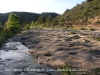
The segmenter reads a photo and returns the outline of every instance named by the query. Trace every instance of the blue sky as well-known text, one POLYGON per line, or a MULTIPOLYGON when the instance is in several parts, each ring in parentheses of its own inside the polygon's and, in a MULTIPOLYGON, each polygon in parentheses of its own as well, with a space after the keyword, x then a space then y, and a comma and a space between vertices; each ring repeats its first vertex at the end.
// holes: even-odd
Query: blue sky
POLYGON ((38 13, 45 12, 55 12, 61 14, 68 8, 69 9, 70 9, 76 5, 78 3, 79 4, 84 1, 87 1, 85 0, 0 0, 0 13, 4 13, 13 11, 17 11, 32 12, 38 13))

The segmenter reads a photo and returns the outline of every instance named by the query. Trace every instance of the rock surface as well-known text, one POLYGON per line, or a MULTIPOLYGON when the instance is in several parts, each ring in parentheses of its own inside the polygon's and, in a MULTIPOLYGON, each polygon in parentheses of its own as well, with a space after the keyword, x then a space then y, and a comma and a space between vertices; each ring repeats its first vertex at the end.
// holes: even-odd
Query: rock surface
MULTIPOLYGON (((92 39, 90 38, 88 38, 88 36, 90 37, 95 36, 99 36, 99 32, 100 32, 99 30, 97 35, 96 31, 75 31, 76 34, 70 34, 71 32, 71 30, 65 30, 49 29, 50 30, 46 29, 35 29, 31 30, 26 33, 19 36, 15 36, 21 39, 17 40, 19 41, 25 45, 25 46, 29 48, 28 52, 32 55, 38 59, 38 63, 46 65, 57 68, 57 67, 66 65, 66 63, 73 66, 73 67, 86 68, 87 68, 88 71, 92 71, 93 69, 100 68, 100 42, 92 39)), ((30 72, 29 75, 31 74, 30 72)), ((54 74, 57 75, 59 74, 54 74)))

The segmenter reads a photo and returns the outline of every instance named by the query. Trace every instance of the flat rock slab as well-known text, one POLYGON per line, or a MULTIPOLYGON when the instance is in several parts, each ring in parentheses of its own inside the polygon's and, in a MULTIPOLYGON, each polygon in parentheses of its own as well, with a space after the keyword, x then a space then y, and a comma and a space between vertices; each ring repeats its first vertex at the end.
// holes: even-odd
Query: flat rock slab
POLYGON ((53 66, 57 65, 61 66, 62 64, 61 65, 58 63, 63 63, 63 66, 66 62, 67 63, 73 66, 78 67, 83 67, 84 69, 84 67, 90 70, 95 68, 100 67, 100 55, 99 57, 100 53, 100 42, 98 41, 92 40, 94 39, 87 38, 88 33, 90 35, 95 35, 93 31, 75 31, 76 34, 70 34, 71 32, 71 30, 65 30, 49 29, 50 30, 46 29, 33 29, 22 35, 24 37, 21 37, 20 41, 24 41, 24 42, 25 45, 30 48, 29 53, 31 53, 33 55, 37 56, 38 60, 42 62, 40 63, 51 65, 49 66, 53 66), (57 60, 52 60, 54 59, 59 59, 57 60), (29 40, 27 41, 24 40, 29 40), (94 61, 95 60, 97 61, 94 61))

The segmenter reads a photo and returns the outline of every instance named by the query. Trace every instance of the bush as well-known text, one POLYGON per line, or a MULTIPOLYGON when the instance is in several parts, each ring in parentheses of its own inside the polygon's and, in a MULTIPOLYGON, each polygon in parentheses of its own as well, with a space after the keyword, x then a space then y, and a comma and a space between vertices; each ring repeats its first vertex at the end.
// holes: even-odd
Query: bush
POLYGON ((72 31, 71 30, 70 34, 76 34, 76 32, 72 31))
POLYGON ((100 37, 94 37, 96 38, 92 38, 95 40, 100 41, 100 37))
POLYGON ((30 29, 30 25, 28 24, 26 24, 25 29, 28 30, 30 29))
POLYGON ((89 30, 94 31, 95 29, 94 28, 90 28, 89 30))
POLYGON ((96 25, 100 24, 100 21, 97 21, 93 23, 96 25))
POLYGON ((80 28, 80 30, 86 30, 86 28, 80 28))
POLYGON ((4 41, 13 36, 13 34, 9 31, 0 31, 0 47, 4 41))

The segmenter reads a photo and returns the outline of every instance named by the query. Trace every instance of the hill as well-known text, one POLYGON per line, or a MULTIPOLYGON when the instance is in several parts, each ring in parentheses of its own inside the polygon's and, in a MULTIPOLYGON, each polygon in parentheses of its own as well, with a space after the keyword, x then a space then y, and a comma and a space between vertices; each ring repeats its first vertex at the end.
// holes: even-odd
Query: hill
POLYGON ((20 16, 20 24, 23 24, 24 22, 28 22, 28 23, 32 21, 37 21, 38 18, 43 15, 49 16, 50 14, 53 18, 56 17, 58 14, 57 13, 47 12, 39 14, 37 13, 23 12, 10 12, 8 13, 0 13, 0 21, 4 26, 4 24, 7 20, 10 13, 13 13, 19 16, 20 16))
POLYGON ((100 4, 99 0, 85 0, 87 1, 80 3, 82 4, 78 4, 71 9, 66 9, 66 11, 61 15, 56 17, 55 19, 56 25, 65 26, 76 26, 78 25, 83 26, 81 25, 85 26, 90 25, 88 26, 92 25, 90 26, 95 25, 96 25, 96 26, 100 24, 100 4))

